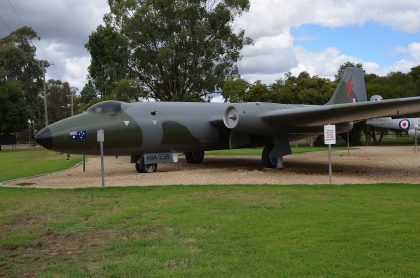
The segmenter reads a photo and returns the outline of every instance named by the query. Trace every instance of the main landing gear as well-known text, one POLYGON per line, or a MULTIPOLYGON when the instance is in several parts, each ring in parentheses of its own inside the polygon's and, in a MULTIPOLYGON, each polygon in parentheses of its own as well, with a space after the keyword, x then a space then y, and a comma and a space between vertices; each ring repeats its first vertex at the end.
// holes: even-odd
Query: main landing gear
POLYGON ((204 151, 200 151, 196 152, 187 152, 186 151, 185 156, 187 163, 194 164, 199 164, 203 161, 204 157, 204 151))
POLYGON ((273 144, 269 144, 264 147, 262 154, 262 162, 265 167, 270 168, 284 168, 283 156, 292 154, 289 142, 287 137, 281 136, 279 135, 275 137, 277 138, 273 144))
POLYGON ((265 168, 284 168, 283 158, 282 156, 278 157, 270 156, 270 154, 272 151, 274 147, 273 143, 269 145, 265 146, 262 153, 262 162, 265 168))

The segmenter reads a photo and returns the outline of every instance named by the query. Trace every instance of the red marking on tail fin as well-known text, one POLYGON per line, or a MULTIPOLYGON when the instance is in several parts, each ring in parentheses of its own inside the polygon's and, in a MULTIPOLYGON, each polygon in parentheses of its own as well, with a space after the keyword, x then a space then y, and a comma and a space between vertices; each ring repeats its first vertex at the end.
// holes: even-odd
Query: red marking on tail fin
POLYGON ((353 87, 352 82, 352 75, 351 75, 347 83, 346 82, 347 94, 347 95, 345 96, 350 97, 350 95, 352 91, 353 87))

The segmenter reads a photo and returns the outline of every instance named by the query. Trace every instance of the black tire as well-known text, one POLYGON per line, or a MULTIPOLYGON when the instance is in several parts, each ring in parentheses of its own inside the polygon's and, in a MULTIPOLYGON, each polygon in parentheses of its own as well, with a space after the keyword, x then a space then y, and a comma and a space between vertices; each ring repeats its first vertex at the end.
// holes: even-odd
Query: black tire
POLYGON ((189 152, 185 153, 185 156, 187 163, 195 164, 199 164, 203 161, 204 157, 204 151, 200 151, 196 152, 189 152))
POLYGON ((262 153, 262 164, 267 168, 277 168, 278 158, 274 158, 270 159, 269 154, 270 156, 270 153, 273 148, 273 144, 272 144, 265 146, 262 153))
POLYGON ((145 164, 142 158, 139 158, 135 164, 136 171, 139 173, 153 173, 157 171, 157 164, 145 164))

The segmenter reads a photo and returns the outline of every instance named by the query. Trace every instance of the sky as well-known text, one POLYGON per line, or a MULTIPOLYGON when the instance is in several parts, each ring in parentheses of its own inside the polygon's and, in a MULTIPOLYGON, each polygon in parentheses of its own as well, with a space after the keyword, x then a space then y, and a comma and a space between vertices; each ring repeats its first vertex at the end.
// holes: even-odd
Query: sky
MULTIPOLYGON (((268 85, 289 72, 296 75, 303 71, 326 78, 332 78, 341 64, 347 61, 362 63, 367 72, 382 75, 395 71, 408 72, 411 68, 420 64, 420 1, 416 0, 317 0, 313 1, 301 0, 288 1, 284 0, 250 0, 251 5, 249 12, 237 19, 233 24, 235 30, 245 30, 247 36, 253 38, 253 44, 245 47, 242 52, 243 58, 237 63, 242 77, 251 82, 260 80, 268 85)), ((42 40, 36 42, 38 59, 46 59, 55 64, 47 70, 47 77, 66 81, 81 90, 86 82, 87 68, 90 63, 90 56, 84 46, 87 42, 89 36, 103 20, 103 15, 110 11, 106 0, 0 0, 0 38, 24 24, 33 27, 42 40)))

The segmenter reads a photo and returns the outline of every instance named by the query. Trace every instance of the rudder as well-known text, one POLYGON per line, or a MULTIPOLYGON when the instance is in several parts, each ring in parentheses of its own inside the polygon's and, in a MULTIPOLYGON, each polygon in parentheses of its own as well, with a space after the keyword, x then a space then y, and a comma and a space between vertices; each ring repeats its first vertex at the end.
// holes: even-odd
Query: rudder
POLYGON ((367 101, 366 89, 364 77, 364 73, 363 69, 357 68, 347 68, 334 93, 330 100, 328 101, 327 105, 334 104, 353 103, 358 102, 362 102, 367 101))

